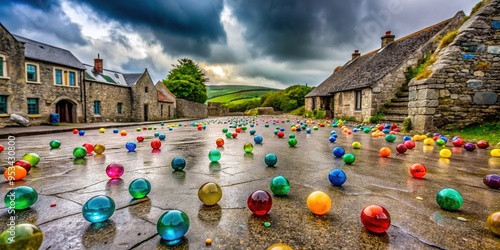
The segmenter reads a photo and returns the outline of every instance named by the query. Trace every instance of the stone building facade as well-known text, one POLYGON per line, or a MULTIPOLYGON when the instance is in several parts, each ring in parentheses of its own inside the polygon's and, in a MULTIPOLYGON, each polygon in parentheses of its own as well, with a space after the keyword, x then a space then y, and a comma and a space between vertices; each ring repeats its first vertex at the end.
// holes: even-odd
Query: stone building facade
MULTIPOLYGON (((170 119, 176 117, 176 97, 164 86, 156 86, 152 80, 147 69, 141 73, 124 73, 103 69, 103 59, 99 58, 94 60, 94 65, 83 65, 70 51, 11 34, 4 26, 0 24, 0 127, 18 125, 9 119, 12 114, 17 114, 30 119, 30 126, 54 121, 55 117, 64 123, 95 122, 105 122, 156 121, 170 119)), ((185 110, 199 110, 197 104, 192 107, 184 105, 185 110)))
POLYGON ((10 34, 4 27, 0 25, 0 31, 2 35, 0 39, 0 56, 2 60, 2 77, 0 77, 0 126, 16 125, 10 119, 10 114, 17 114, 29 118, 31 126, 49 122, 51 114, 59 113, 61 121, 68 122, 82 122, 82 99, 81 92, 83 64, 69 51, 22 37, 10 34))
POLYGON ((437 61, 428 68, 433 72, 428 78, 420 80, 412 80, 409 85, 410 90, 409 101, 409 116, 415 131, 431 131, 437 128, 458 128, 491 120, 500 121, 500 114, 500 0, 485 1, 485 5, 470 17, 458 30, 455 38, 450 45, 436 51, 437 61))
POLYGON ((305 110, 326 110, 327 116, 333 118, 352 118, 360 122, 366 122, 380 111, 396 94, 402 88, 406 81, 405 74, 409 67, 416 67, 420 61, 437 48, 436 38, 457 27, 466 15, 462 12, 458 12, 454 17, 428 27, 396 40, 389 30, 381 39, 381 48, 362 55, 357 49, 352 55, 352 59, 341 67, 337 67, 332 74, 316 88, 306 95, 305 110))

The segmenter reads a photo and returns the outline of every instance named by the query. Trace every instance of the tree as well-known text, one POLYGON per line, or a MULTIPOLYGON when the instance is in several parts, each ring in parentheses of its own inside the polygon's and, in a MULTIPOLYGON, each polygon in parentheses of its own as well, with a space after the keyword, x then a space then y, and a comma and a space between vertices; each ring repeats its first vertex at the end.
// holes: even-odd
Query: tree
POLYGON ((178 65, 172 65, 173 69, 170 70, 167 78, 163 80, 163 84, 178 98, 184 99, 201 103, 205 103, 207 99, 207 92, 205 84, 209 79, 205 75, 205 74, 193 60, 187 58, 183 58, 178 60, 178 65))
POLYGON ((299 107, 304 106, 305 102, 305 97, 310 91, 315 88, 302 85, 293 85, 284 90, 272 93, 268 95, 266 94, 263 98, 262 107, 272 107, 277 110, 288 111, 293 110, 299 107))

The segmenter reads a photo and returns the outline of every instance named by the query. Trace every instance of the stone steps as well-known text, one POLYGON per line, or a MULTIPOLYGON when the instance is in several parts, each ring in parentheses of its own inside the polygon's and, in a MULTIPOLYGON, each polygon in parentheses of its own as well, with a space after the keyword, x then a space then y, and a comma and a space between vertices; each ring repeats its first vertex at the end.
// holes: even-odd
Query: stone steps
POLYGON ((408 116, 396 115, 386 115, 382 117, 380 121, 384 123, 397 123, 398 125, 402 125, 404 121, 407 117, 408 116))
POLYGON ((396 115, 403 115, 408 116, 408 109, 386 109, 384 112, 385 115, 393 114, 396 115))
POLYGON ((407 97, 397 97, 392 99, 391 98, 391 102, 408 102, 409 100, 409 98, 407 97))
POLYGON ((408 102, 391 102, 390 104, 386 104, 385 106, 386 110, 388 108, 396 107, 397 108, 405 107, 408 107, 408 102))

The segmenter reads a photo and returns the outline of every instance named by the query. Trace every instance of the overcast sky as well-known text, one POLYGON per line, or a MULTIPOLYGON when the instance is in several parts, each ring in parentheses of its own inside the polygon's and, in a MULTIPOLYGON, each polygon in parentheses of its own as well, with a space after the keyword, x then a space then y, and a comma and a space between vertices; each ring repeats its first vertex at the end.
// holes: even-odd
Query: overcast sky
POLYGON ((146 67, 155 82, 166 77, 176 60, 185 57, 193 59, 204 69, 212 84, 227 84, 258 85, 282 88, 290 85, 307 83, 311 86, 316 86, 329 76, 335 67, 343 64, 350 59, 354 49, 359 49, 362 54, 380 47, 380 38, 388 29, 398 38, 452 17, 461 9, 469 15, 471 8, 480 0, 279 0, 0 0, 0 21, 11 33, 70 50, 84 63, 91 64, 98 53, 104 60, 104 68, 129 73, 143 72, 146 67))

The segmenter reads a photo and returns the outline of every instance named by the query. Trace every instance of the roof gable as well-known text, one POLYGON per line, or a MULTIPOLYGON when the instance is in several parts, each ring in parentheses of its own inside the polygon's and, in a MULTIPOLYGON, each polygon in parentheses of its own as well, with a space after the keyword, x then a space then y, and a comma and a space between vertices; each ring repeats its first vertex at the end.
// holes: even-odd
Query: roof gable
POLYGON ((80 69, 84 70, 85 68, 83 64, 69 51, 64 49, 53 46, 15 35, 13 35, 18 41, 24 43, 25 49, 25 57, 29 59, 37 60, 56 64, 73 68, 80 69))
POLYGON ((100 73, 94 70, 94 66, 88 64, 84 64, 85 68, 85 80, 90 81, 124 87, 129 87, 133 86, 142 75, 144 73, 134 73, 126 74, 111 70, 103 69, 103 73, 100 73))
POLYGON ((369 87, 379 81, 383 77, 399 68, 402 64, 406 62, 411 55, 425 44, 446 27, 452 19, 448 19, 437 24, 428 27, 399 39, 387 45, 383 48, 372 51, 353 60, 349 61, 340 69, 331 75, 305 97, 322 96, 326 96, 331 95, 331 93, 363 88, 369 87))

